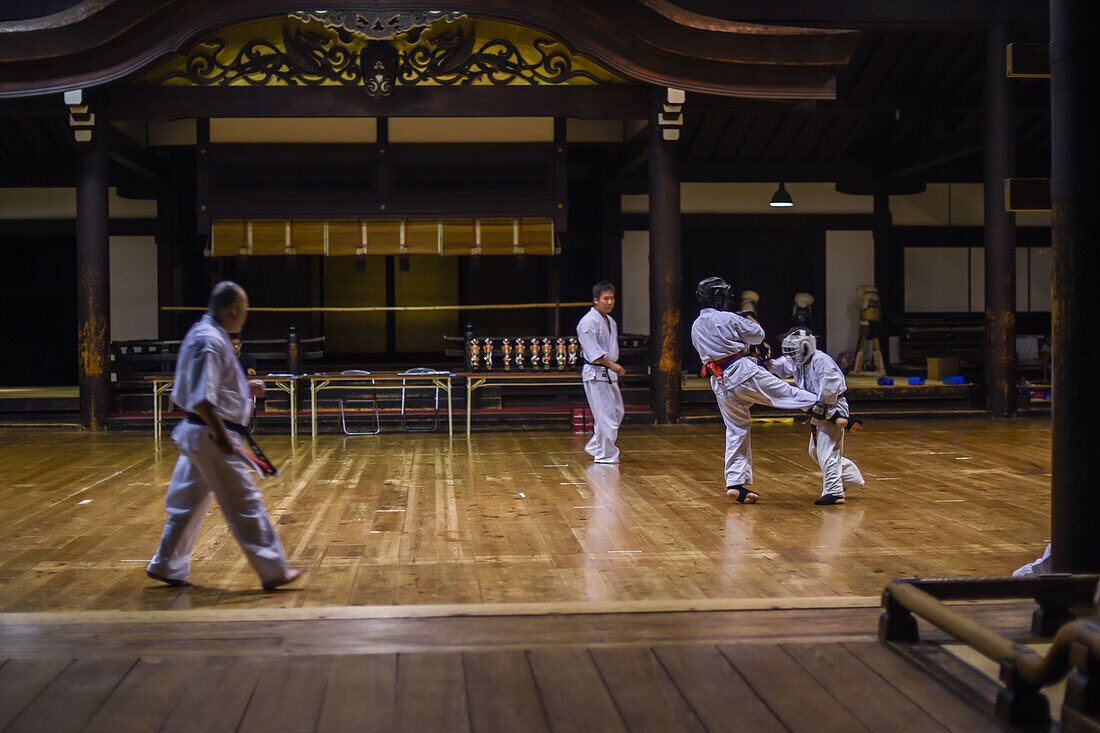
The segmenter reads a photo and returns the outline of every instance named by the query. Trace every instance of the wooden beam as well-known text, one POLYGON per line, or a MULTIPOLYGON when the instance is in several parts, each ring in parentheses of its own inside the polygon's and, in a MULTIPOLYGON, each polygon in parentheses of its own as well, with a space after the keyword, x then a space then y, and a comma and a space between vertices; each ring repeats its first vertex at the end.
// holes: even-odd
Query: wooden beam
POLYGON ((470 116, 477 117, 521 116, 571 117, 585 119, 644 119, 647 113, 648 90, 640 86, 621 84, 596 86, 521 87, 512 86, 399 87, 388 98, 372 99, 361 88, 328 86, 303 89, 296 87, 183 87, 133 86, 113 88, 106 93, 110 109, 124 109, 137 119, 170 120, 191 117, 396 117, 470 116))
POLYGON ((737 4, 722 0, 677 0, 677 5, 695 13, 745 22, 787 24, 815 27, 890 28, 974 28, 998 20, 1020 26, 1046 26, 1049 22, 1049 3, 1045 0, 952 0, 948 2, 930 2, 919 0, 790 0, 780 3, 769 0, 738 0, 737 4))
POLYGON ((887 165, 886 175, 890 177, 900 177, 912 174, 983 150, 984 144, 982 127, 976 125, 961 129, 945 135, 925 141, 917 145, 893 155, 887 165))
POLYGON ((1009 43, 1007 47, 1007 76, 1018 78, 1050 78, 1051 72, 1049 44, 1041 43, 1009 43))
POLYGON ((1048 212, 1052 210, 1051 197, 1051 178, 1010 178, 1005 180, 1005 210, 1011 212, 1048 212))

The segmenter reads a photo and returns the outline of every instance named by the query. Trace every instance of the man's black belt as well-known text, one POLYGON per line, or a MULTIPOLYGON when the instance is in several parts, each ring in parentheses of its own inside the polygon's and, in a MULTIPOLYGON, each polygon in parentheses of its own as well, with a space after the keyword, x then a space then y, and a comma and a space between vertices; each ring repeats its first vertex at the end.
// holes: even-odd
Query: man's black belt
MULTIPOLYGON (((247 427, 240 424, 223 418, 222 421, 226 428, 235 433, 242 435, 249 435, 247 427)), ((202 425, 207 425, 204 419, 196 413, 187 412, 186 417, 187 421, 193 424, 202 425)))
MULTIPOLYGON (((275 466, 266 456, 253 438, 246 426, 223 418, 222 421, 227 429, 244 437, 248 444, 251 452, 238 447, 235 449, 264 476, 278 476, 279 474, 275 466)), ((199 414, 188 412, 185 419, 192 424, 207 426, 205 421, 199 414)))

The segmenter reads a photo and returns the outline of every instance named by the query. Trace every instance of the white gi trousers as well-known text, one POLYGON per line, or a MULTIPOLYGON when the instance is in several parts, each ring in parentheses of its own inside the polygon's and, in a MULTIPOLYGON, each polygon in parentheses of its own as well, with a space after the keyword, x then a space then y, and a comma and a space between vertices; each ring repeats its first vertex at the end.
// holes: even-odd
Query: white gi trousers
POLYGON ((864 478, 854 462, 843 456, 844 430, 831 421, 823 421, 814 419, 812 423, 814 428, 811 432, 808 450, 810 457, 819 463, 823 476, 823 488, 822 495, 844 496, 845 487, 858 487, 864 485, 864 478))
POLYGON ((624 417, 624 408, 620 389, 617 383, 596 379, 582 382, 594 422, 594 431, 592 437, 585 446, 585 451, 592 456, 595 462, 604 463, 614 463, 619 461, 620 452, 615 444, 619 428, 624 417))
MULTIPOLYGON (((264 506, 261 494, 255 484, 252 471, 241 456, 223 454, 209 437, 211 431, 204 426, 180 424, 178 431, 202 431, 203 435, 191 434, 183 441, 173 432, 181 451, 167 491, 165 506, 168 516, 157 551, 148 566, 149 571, 166 578, 184 580, 190 572, 191 552, 206 512, 215 495, 231 530, 263 583, 285 576, 288 568, 283 548, 264 506)), ((239 437, 230 432, 230 439, 238 443, 239 437)))
POLYGON ((768 405, 782 409, 801 410, 814 405, 818 400, 815 395, 785 382, 757 365, 748 378, 730 386, 724 374, 722 379, 711 376, 711 383, 725 426, 725 478, 727 487, 738 485, 749 485, 753 483, 750 435, 750 407, 752 403, 768 405))

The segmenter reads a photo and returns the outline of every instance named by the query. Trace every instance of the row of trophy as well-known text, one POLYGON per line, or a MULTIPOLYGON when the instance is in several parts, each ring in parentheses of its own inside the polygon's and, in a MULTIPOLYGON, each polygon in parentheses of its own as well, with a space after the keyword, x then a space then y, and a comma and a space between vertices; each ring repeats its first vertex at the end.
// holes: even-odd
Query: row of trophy
MULTIPOLYGON (((576 337, 540 338, 534 337, 529 339, 519 338, 513 339, 505 338, 500 341, 499 353, 505 371, 529 369, 533 371, 550 371, 553 367, 560 371, 579 368, 579 346, 576 337)), ((472 338, 467 341, 467 363, 471 371, 493 370, 494 348, 494 340, 490 338, 472 338)))

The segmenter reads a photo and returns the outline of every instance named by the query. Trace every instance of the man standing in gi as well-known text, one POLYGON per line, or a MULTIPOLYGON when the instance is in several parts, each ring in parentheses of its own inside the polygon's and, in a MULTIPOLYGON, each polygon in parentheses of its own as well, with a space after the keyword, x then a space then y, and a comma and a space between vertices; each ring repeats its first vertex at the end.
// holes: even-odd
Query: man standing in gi
POLYGON ((251 397, 263 395, 263 381, 248 382, 230 343, 229 333, 241 330, 247 316, 248 300, 245 291, 234 282, 222 281, 213 288, 206 313, 188 331, 179 350, 171 400, 189 414, 173 431, 172 437, 180 452, 167 492, 165 504, 168 516, 157 551, 146 570, 149 577, 175 587, 188 587, 192 548, 211 500, 215 496, 232 531, 267 591, 296 581, 305 570, 289 567, 280 541, 264 507, 262 497, 253 480, 249 463, 238 452, 251 413, 251 397))
POLYGON ((619 352, 617 324, 610 314, 615 305, 615 288, 609 281, 602 281, 593 286, 593 308, 581 318, 577 326, 578 339, 584 361, 581 373, 582 381, 594 421, 594 433, 584 449, 598 463, 618 463, 620 451, 615 444, 624 413, 624 409, 618 379, 625 374, 625 369, 617 363, 619 352))
POLYGON ((696 294, 701 310, 691 329, 692 342, 704 364, 704 374, 709 373, 712 388, 725 424, 725 478, 728 496, 742 503, 757 503, 759 495, 744 487, 753 484, 750 437, 750 408, 753 403, 770 405, 781 409, 808 410, 818 401, 815 395, 786 383, 759 365, 756 360, 748 355, 750 346, 761 345, 764 339, 764 330, 755 319, 728 310, 731 300, 730 285, 719 277, 708 277, 698 284, 696 294))

